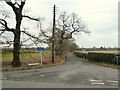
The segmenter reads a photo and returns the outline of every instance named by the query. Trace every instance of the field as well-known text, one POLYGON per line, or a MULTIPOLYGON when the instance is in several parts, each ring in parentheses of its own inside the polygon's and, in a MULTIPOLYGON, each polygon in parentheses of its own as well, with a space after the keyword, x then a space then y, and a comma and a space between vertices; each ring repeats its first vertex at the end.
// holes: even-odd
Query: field
POLYGON ((20 56, 20 60, 22 64, 22 66, 17 68, 13 68, 11 63, 13 58, 13 56, 12 52, 4 52, 6 53, 3 52, 1 56, 2 56, 2 60, 0 62, 2 62, 2 69, 3 71, 14 70, 29 69, 35 68, 44 67, 55 65, 63 63, 64 59, 64 58, 63 54, 61 57, 57 56, 55 56, 54 60, 54 64, 52 64, 52 60, 51 51, 47 50, 43 51, 42 54, 43 65, 40 65, 41 61, 41 59, 40 52, 31 50, 27 51, 29 50, 21 50, 20 56), (29 64, 33 64, 31 63, 39 63, 39 65, 31 66, 27 65, 29 64))
MULTIPOLYGON (((28 51, 27 50, 25 51, 21 51, 20 56, 21 61, 32 61, 30 60, 40 58, 40 52, 36 51, 30 51, 32 50, 28 51)), ((2 61, 12 61, 13 57, 13 53, 11 52, 5 52, 7 53, 2 53, 2 61)), ((50 51, 46 51, 42 52, 43 56, 46 55, 50 54, 50 51)))
POLYGON ((79 52, 86 53, 90 52, 101 53, 112 53, 116 54, 120 53, 118 50, 104 50, 100 51, 76 51, 79 52))

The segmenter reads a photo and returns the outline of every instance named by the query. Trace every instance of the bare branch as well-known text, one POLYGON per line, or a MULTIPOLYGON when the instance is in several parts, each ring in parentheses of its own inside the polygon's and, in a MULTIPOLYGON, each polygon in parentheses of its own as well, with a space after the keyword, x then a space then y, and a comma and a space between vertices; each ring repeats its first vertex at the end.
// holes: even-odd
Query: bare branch
POLYGON ((45 18, 35 18, 25 15, 23 15, 21 16, 27 18, 31 20, 38 21, 38 27, 39 27, 41 32, 43 35, 44 36, 48 38, 49 38, 49 36, 45 34, 45 33, 42 29, 42 25, 41 20, 45 18))
POLYGON ((13 32, 14 30, 15 29, 10 29, 7 24, 7 22, 3 19, 0 18, 0 24, 1 24, 6 28, 4 29, 0 29, 0 31, 6 31, 4 30, 9 31, 13 32))
POLYGON ((38 26, 40 30, 44 37, 49 38, 51 37, 47 35, 46 34, 42 29, 42 24, 40 20, 38 23, 38 26))
POLYGON ((44 36, 48 38, 50 38, 50 36, 46 35, 45 32, 43 32, 42 28, 41 31, 43 35, 44 36))
POLYGON ((6 29, 0 29, 0 31, 6 31, 6 29))
POLYGON ((19 9, 20 5, 17 2, 13 3, 15 7, 16 6, 16 7, 18 6, 19 9), (17 5, 17 6, 16 5, 17 5))
POLYGON ((21 0, 21 4, 20 7, 22 11, 24 5, 25 5, 26 0, 22 1, 21 0))
POLYGON ((0 37, 4 32, 6 31, 2 31, 0 34, 0 37))
POLYGON ((34 38, 38 39, 40 39, 36 37, 25 31, 20 31, 23 33, 29 36, 30 37, 34 38))
POLYGON ((86 27, 81 21, 81 20, 78 16, 77 14, 73 13, 69 15, 65 12, 61 13, 57 20, 56 27, 57 27, 57 31, 60 35, 62 40, 65 39, 69 39, 73 37, 71 36, 75 33, 80 32, 90 33, 90 32, 86 27))
POLYGON ((15 7, 11 0, 8 2, 5 0, 6 3, 13 8, 15 8, 15 7))
POLYGON ((20 42, 23 43, 24 43, 30 40, 30 38, 28 38, 23 41, 20 42))
POLYGON ((39 17, 38 19, 36 18, 35 18, 25 15, 23 15, 21 16, 32 20, 39 21, 39 17))
POLYGON ((7 27, 7 23, 4 19, 0 19, 1 20, 0 23, 4 26, 7 27), (2 20, 4 23, 1 22, 2 20))
POLYGON ((8 5, 12 7, 12 8, 15 13, 19 13, 15 11, 17 11, 17 10, 21 12, 22 12, 23 6, 24 8, 25 2, 27 0, 21 0, 21 5, 17 4, 19 3, 15 1, 15 3, 12 3, 12 0, 11 0, 8 2, 5 0, 5 1, 8 5), (16 5, 17 5, 17 6, 16 7, 16 5))
POLYGON ((20 31, 23 33, 32 38, 33 38, 42 43, 48 43, 46 41, 42 40, 37 37, 36 37, 33 35, 32 35, 29 33, 25 31, 20 31))
MULTIPOLYGON (((30 38, 34 45, 36 45, 38 48, 38 43, 40 43, 36 41, 38 40, 33 41, 35 40, 32 40, 32 38, 30 38)), ((32 45, 32 44, 31 43, 31 45, 32 45)))

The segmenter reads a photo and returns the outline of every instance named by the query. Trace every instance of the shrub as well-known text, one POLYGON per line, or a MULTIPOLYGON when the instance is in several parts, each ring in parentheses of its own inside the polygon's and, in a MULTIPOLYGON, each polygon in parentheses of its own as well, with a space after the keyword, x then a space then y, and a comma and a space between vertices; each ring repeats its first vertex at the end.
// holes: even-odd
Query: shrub
POLYGON ((117 59, 115 54, 103 53, 95 53, 89 52, 87 57, 89 61, 100 62, 102 62, 112 64, 117 64, 117 59))
POLYGON ((14 51, 11 49, 2 49, 2 54, 10 53, 14 51))
POLYGON ((78 52, 73 52, 75 55, 81 58, 87 59, 87 54, 86 53, 78 52))
POLYGON ((88 59, 89 61, 96 62, 101 62, 111 64, 113 64, 118 65, 116 64, 120 65, 120 54, 116 55, 117 54, 105 53, 100 53, 90 52, 87 54, 88 53, 77 52, 73 52, 75 55, 81 58, 88 59), (118 60, 117 62, 117 58, 118 56, 118 60))

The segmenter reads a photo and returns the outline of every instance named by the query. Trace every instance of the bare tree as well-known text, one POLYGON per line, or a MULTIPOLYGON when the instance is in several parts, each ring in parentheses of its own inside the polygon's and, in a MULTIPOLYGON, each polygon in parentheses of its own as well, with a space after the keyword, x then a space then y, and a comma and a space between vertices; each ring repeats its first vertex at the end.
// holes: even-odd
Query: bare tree
MULTIPOLYGON (((41 25, 41 19, 43 18, 34 18, 27 15, 24 15, 22 14, 23 8, 25 4, 26 0, 7 0, 9 1, 3 0, 4 1, 5 1, 7 5, 11 7, 15 15, 15 19, 16 23, 15 28, 11 28, 8 26, 8 22, 6 20, 7 16, 4 17, 6 18, 0 18, 0 26, 1 24, 0 33, 1 31, 0 35, 1 35, 6 31, 13 33, 14 37, 13 46, 14 47, 13 50, 13 59, 12 63, 13 67, 19 67, 21 65, 20 58, 20 47, 22 42, 20 42, 21 33, 23 33, 30 37, 30 39, 34 38, 34 40, 32 41, 45 42, 45 41, 40 39, 34 35, 32 35, 26 30, 21 30, 22 19, 25 18, 36 21, 40 24, 38 25, 41 25)), ((24 42, 28 40, 27 39, 25 40, 24 41, 24 42)))
POLYGON ((84 32, 85 33, 90 33, 90 32, 86 27, 86 26, 81 20, 78 16, 77 14, 73 13, 70 14, 70 15, 65 12, 64 12, 62 13, 61 13, 56 21, 56 34, 58 37, 58 41, 60 42, 57 42, 58 47, 56 47, 56 55, 61 55, 62 53, 62 48, 65 46, 62 45, 64 41, 64 40, 71 39, 73 35, 73 34, 78 33, 84 32))

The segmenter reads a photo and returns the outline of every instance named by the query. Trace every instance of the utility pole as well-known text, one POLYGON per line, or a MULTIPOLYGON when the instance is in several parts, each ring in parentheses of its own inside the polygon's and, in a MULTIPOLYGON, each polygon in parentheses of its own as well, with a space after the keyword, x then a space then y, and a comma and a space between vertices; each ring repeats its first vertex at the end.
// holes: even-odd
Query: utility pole
POLYGON ((52 40, 52 63, 54 63, 54 36, 55 24, 55 5, 54 5, 53 18, 53 27, 52 40))

